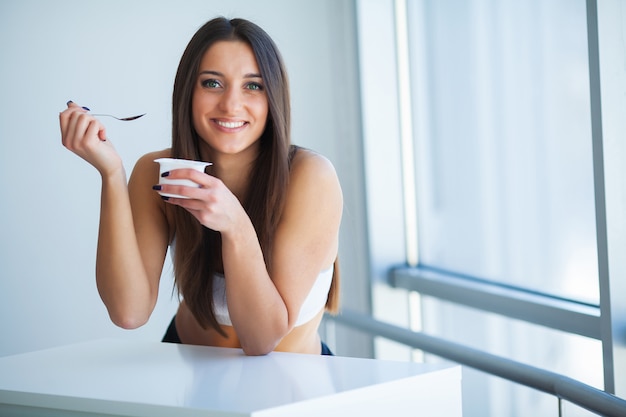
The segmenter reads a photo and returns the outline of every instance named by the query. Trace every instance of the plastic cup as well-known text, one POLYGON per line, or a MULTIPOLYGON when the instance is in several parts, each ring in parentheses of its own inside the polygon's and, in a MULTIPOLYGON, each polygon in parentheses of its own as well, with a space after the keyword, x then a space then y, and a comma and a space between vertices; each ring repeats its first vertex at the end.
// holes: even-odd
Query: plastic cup
MULTIPOLYGON (((199 172, 204 172, 206 166, 212 165, 212 163, 199 161, 171 158, 161 158, 154 160, 154 161, 160 164, 159 177, 159 184, 181 185, 193 187, 199 187, 199 185, 191 180, 181 179, 171 179, 167 177, 162 177, 161 174, 173 170, 187 168, 194 169, 199 172)), ((189 198, 185 196, 158 191, 161 196, 180 198, 189 198)))

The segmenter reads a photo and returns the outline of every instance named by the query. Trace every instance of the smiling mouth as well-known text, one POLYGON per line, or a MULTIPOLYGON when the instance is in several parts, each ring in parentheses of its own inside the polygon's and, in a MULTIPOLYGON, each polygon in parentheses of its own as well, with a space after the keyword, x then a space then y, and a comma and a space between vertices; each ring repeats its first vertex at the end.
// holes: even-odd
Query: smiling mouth
POLYGON ((244 126, 246 122, 242 121, 232 122, 227 122, 223 121, 215 120, 215 123, 220 126, 225 128, 232 129, 238 128, 244 126))

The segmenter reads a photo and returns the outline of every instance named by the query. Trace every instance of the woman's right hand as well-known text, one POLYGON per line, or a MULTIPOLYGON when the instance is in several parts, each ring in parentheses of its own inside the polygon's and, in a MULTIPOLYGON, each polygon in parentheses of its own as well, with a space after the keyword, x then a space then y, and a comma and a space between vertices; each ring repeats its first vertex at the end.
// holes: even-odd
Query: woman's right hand
POLYGON ((85 160, 96 168, 103 176, 111 173, 123 167, 121 159, 119 155, 111 143, 106 139, 106 131, 104 125, 84 108, 71 101, 67 103, 68 108, 59 115, 62 138, 62 142, 65 147, 85 160))

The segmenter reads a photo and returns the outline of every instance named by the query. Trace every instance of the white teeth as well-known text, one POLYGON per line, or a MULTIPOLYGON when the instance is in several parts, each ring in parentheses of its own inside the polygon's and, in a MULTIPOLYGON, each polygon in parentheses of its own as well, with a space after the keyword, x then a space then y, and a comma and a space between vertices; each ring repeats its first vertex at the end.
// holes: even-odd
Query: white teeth
POLYGON ((237 128, 238 128, 244 125, 245 122, 241 121, 237 122, 227 122, 219 121, 220 120, 216 121, 217 124, 223 127, 232 129, 237 128))

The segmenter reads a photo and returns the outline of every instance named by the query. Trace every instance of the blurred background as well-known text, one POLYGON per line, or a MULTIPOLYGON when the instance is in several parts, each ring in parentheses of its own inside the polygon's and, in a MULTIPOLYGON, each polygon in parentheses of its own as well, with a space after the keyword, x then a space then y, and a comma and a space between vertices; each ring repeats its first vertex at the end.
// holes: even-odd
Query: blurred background
MULTIPOLYGON (((2 106, 0 134, 1 173, 6 179, 2 210, 2 266, 0 326, 5 334, 0 345, 0 354, 8 354, 100 337, 138 337, 159 340, 177 305, 170 264, 164 270, 158 305, 148 325, 130 333, 111 325, 94 282, 95 252, 99 213, 100 178, 93 168, 61 145, 58 116, 69 99, 96 112, 123 116, 147 113, 143 118, 131 123, 105 119, 108 136, 123 158, 128 176, 138 158, 146 152, 169 147, 171 140, 171 98, 174 76, 181 55, 192 35, 204 23, 217 15, 248 18, 263 27, 275 40, 284 55, 292 85, 294 143, 316 149, 337 164, 346 182, 362 176, 359 154, 352 151, 360 137, 354 5, 347 1, 274 2, 236 1, 126 1, 96 2, 66 1, 52 2, 31 0, 2 2, 0 6, 2 106)), ((364 242, 361 202, 352 202, 354 214, 347 214, 347 233, 352 233, 351 241, 364 242)), ((345 269, 350 270, 350 257, 364 258, 364 244, 360 244, 362 253, 346 254, 345 269)), ((365 277, 364 270, 350 275, 365 277)))
MULTIPOLYGON (((0 356, 106 337, 160 340, 177 306, 170 262, 164 267, 158 304, 148 324, 130 332, 113 326, 97 293, 94 275, 100 187, 97 171, 61 146, 58 116, 69 99, 98 113, 147 116, 133 122, 105 120, 108 136, 123 157, 128 175, 140 155, 170 146, 172 84, 180 56, 193 33, 208 20, 219 15, 251 19, 271 35, 284 56, 291 80, 294 143, 323 153, 335 164, 344 190, 345 206, 341 235, 342 308, 562 374, 603 390, 609 376, 619 396, 626 396, 626 353, 624 341, 614 330, 626 323, 626 304, 618 295, 626 292, 626 224, 626 151, 623 136, 626 131, 626 12, 623 0, 598 2, 599 78, 590 64, 588 6, 596 2, 580 0, 528 0, 515 2, 492 0, 315 0, 147 1, 4 0, 0 5, 0 174, 2 178, 0 264, 0 356), (571 323, 547 326, 476 308, 476 302, 456 303, 390 281, 398 267, 446 280, 463 280, 522 298, 536 297, 606 318, 594 338, 562 330, 571 323)), ((464 416, 585 416, 591 413, 550 396, 468 368, 463 369, 464 416)), ((323 337, 338 355, 406 361, 440 361, 436 356, 381 338, 369 336, 329 319, 322 328, 323 337)))

